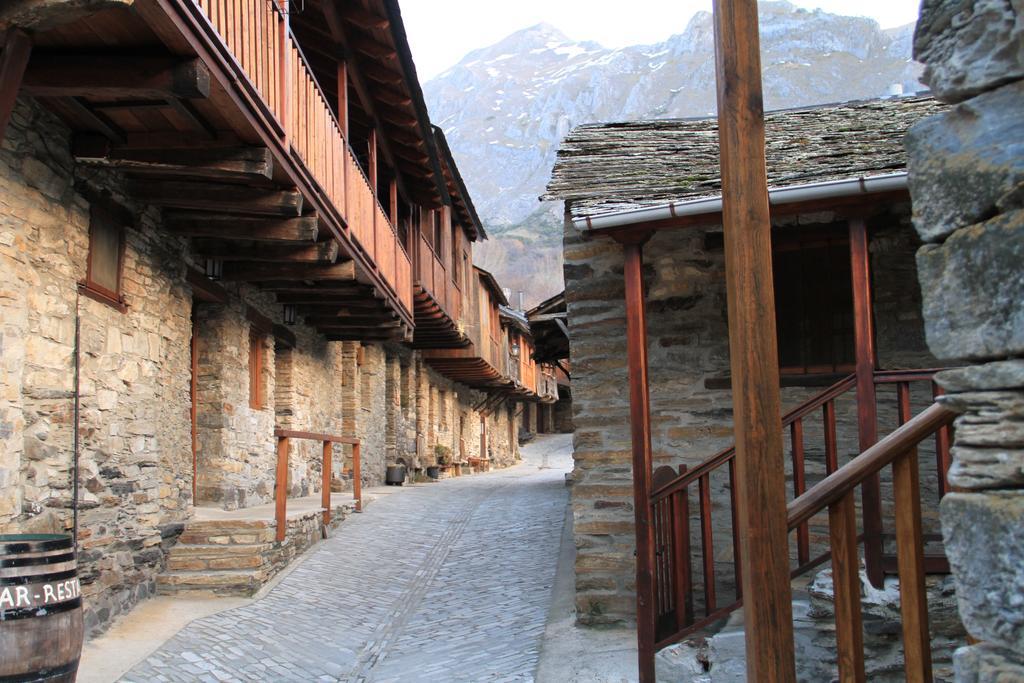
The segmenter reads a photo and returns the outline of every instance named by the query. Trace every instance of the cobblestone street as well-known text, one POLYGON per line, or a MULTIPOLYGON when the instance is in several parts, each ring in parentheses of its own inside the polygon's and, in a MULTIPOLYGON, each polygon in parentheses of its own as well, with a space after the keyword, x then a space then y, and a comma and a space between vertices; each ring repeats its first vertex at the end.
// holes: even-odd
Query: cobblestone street
POLYGON ((563 476, 571 465, 571 435, 545 436, 523 448, 524 463, 514 468, 411 487, 376 500, 363 515, 353 515, 263 598, 251 604, 194 621, 124 676, 123 681, 435 681, 533 681, 549 607, 568 495, 563 476))

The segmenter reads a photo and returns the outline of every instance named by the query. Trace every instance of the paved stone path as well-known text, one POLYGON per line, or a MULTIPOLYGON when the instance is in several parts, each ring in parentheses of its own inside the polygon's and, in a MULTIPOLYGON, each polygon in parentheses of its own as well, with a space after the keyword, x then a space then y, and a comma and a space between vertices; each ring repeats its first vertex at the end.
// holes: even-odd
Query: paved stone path
POLYGON ((260 601, 194 621, 121 679, 140 683, 154 681, 487 681, 533 681, 550 602, 567 499, 564 476, 571 463, 569 436, 544 436, 524 449, 524 464, 510 469, 407 488, 374 501, 365 514, 351 517, 260 601))

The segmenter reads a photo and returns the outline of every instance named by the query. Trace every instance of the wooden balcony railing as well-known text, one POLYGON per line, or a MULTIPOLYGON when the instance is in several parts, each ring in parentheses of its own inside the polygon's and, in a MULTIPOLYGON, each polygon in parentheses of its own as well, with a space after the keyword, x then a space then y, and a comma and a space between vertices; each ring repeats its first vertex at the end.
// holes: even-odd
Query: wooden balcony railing
POLYGON ((461 316, 461 292, 452 280, 447 270, 429 243, 426 237, 421 233, 418 240, 419 252, 418 256, 417 277, 418 284, 423 287, 452 320, 458 322, 461 316))
MULTIPOLYGON (((657 648, 676 642, 742 606, 740 539, 736 530, 735 447, 729 447, 692 469, 662 467, 655 471, 650 499, 655 537, 655 613, 657 648), (720 486, 725 476, 730 498, 726 509, 731 519, 725 544, 715 538, 715 530, 724 528, 713 523, 713 484, 720 486), (727 573, 715 563, 715 547, 731 546, 732 562, 727 573), (700 555, 696 574, 692 564, 695 550, 700 555), (699 537, 692 535, 691 521, 695 516, 699 537), (724 586, 731 596, 724 601, 718 590, 724 586), (695 606, 702 607, 703 616, 697 617, 695 606)), ((848 481, 851 471, 862 472, 864 456, 877 451, 874 447, 841 466, 836 403, 854 388, 857 380, 852 374, 786 414, 782 420, 783 432, 789 434, 793 489, 790 509, 804 510, 810 491, 820 491, 823 483, 836 481, 835 474, 844 472, 842 481, 848 481), (826 478, 808 490, 805 428, 816 413, 821 415, 821 423, 812 425, 822 440, 816 451, 822 454, 826 478)), ((875 372, 875 385, 895 384, 897 416, 900 427, 878 444, 906 444, 908 424, 932 426, 930 431, 912 431, 913 447, 934 434, 936 488, 939 498, 947 491, 946 476, 949 468, 952 412, 935 403, 922 414, 943 416, 941 420, 911 420, 911 383, 927 383, 929 402, 942 392, 932 383, 933 370, 875 372)), ((798 576, 835 557, 836 546, 826 549, 812 546, 810 514, 791 514, 791 531, 795 531, 792 576, 798 576)), ((899 499, 906 494, 894 476, 897 551, 906 521, 900 521, 905 509, 899 499)), ((888 461, 858 477, 854 487, 903 453, 886 450, 888 461)), ((948 567, 943 556, 928 556, 931 569, 940 571, 948 567)), ((899 558, 882 554, 875 560, 896 569, 899 558)), ((914 480, 917 487, 915 450, 914 480)), ((918 516, 920 498, 917 493, 918 516)))
POLYGON ((349 227, 358 245, 376 266, 381 277, 410 315, 412 311, 412 265, 387 214, 377 200, 303 54, 276 2, 268 0, 184 0, 198 6, 239 67, 239 71, 261 97, 268 113, 303 168, 308 179, 349 227))
POLYGON ((331 521, 331 489, 333 444, 352 444, 352 466, 351 473, 356 512, 362 512, 361 466, 360 442, 358 438, 315 433, 276 429, 275 436, 278 440, 277 453, 275 495, 276 540, 280 542, 285 540, 287 525, 286 510, 287 506, 288 468, 290 453, 290 444, 293 439, 318 441, 322 443, 322 472, 321 495, 322 519, 325 525, 331 521))

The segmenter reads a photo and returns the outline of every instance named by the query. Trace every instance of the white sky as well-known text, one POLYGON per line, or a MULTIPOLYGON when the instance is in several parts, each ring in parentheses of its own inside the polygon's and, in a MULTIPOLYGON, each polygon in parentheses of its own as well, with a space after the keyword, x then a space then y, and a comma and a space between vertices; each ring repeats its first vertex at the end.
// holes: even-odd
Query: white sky
MULTIPOLYGON (((401 10, 421 82, 428 80, 456 63, 469 51, 495 43, 515 31, 543 22, 550 23, 574 41, 593 40, 607 47, 614 47, 661 42, 673 34, 682 32, 695 11, 711 9, 711 0, 633 0, 623 3, 606 0, 401 0, 401 10)), ((916 21, 919 0, 791 0, 795 5, 809 9, 818 8, 831 13, 874 17, 884 29, 916 21)))

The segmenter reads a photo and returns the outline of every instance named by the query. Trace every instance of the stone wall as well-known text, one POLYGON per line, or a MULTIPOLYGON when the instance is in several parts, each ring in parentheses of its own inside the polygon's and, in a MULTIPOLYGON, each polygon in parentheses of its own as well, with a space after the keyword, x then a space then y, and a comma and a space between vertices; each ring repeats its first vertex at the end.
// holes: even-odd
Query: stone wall
POLYGON ((77 167, 70 155, 70 132, 34 102, 19 99, 0 150, 0 333, 0 531, 14 533, 72 531, 74 358, 76 312, 80 319, 80 568, 89 629, 111 618, 153 592, 153 578, 163 563, 163 549, 189 511, 192 474, 189 415, 190 323, 191 293, 182 280, 184 242, 157 232, 157 211, 136 209, 137 227, 127 230, 123 277, 126 312, 85 297, 77 298, 77 283, 85 278, 90 207, 74 183, 87 183, 94 192, 109 191, 114 201, 133 206, 121 194, 118 176, 77 167))
MULTIPOLYGON (((120 174, 76 164, 70 153, 71 133, 57 118, 30 99, 20 99, 0 149, 0 383, 0 533, 71 532, 74 476, 74 373, 76 312, 80 320, 80 357, 79 562, 88 631, 94 634, 155 590, 155 576, 165 568, 167 553, 197 504, 232 509, 270 503, 275 493, 276 426, 304 431, 359 435, 362 445, 364 485, 383 484, 386 463, 401 457, 408 463, 426 463, 425 443, 467 444, 467 457, 480 455, 480 418, 473 410, 485 396, 453 383, 429 369, 415 352, 403 346, 329 342, 302 324, 292 326, 296 347, 281 346, 270 334, 261 334, 263 405, 252 408, 249 399, 250 320, 262 316, 280 324, 282 312, 272 297, 245 285, 222 283, 229 297, 225 303, 196 302, 184 275, 196 261, 187 241, 160 229, 160 212, 125 197, 120 174), (125 310, 76 294, 86 272, 91 201, 104 194, 134 216, 135 225, 126 230, 122 276, 125 310), (190 383, 192 329, 197 337, 197 454, 193 466, 190 383), (431 391, 445 395, 446 413, 428 400, 431 391)), ((292 440, 287 493, 294 497, 320 492, 322 453, 319 442, 292 440)), ((509 443, 507 406, 502 405, 488 420, 490 458, 500 466, 518 459, 517 443, 509 443)), ((351 447, 335 447, 333 489, 349 488, 341 474, 351 447)))
MULTIPOLYGON (((567 221, 564 240, 566 293, 571 336, 575 465, 572 501, 576 550, 577 620, 586 625, 629 623, 635 619, 633 507, 622 248, 609 239, 583 239, 567 221)), ((653 465, 695 466, 733 443, 724 259, 719 227, 657 233, 644 249, 647 298, 653 465)), ((895 205, 869 220, 878 351, 881 368, 934 367, 937 362, 925 347, 914 253, 919 243, 910 225, 909 206, 895 205)), ((719 605, 732 599, 732 552, 728 473, 724 469, 711 477, 715 562, 719 571, 719 605)), ((804 422, 808 486, 825 476, 822 424, 819 413, 804 422)), ((852 393, 837 401, 840 464, 858 453, 855 402, 852 393)), ((776 221, 775 230, 780 233, 836 223, 843 216, 821 213, 776 221)), ((884 434, 896 426, 894 391, 880 391, 879 433, 884 434)), ((785 411, 823 390, 822 386, 786 387, 781 391, 785 411)), ((827 521, 823 515, 812 523, 812 552, 827 550, 827 521)), ((936 501, 937 476, 922 467, 925 500, 936 501)), ((914 407, 919 410, 932 400, 928 386, 914 388, 914 407)), ((938 533, 937 510, 932 509, 924 527, 938 533)), ((694 494, 691 498, 691 529, 699 528, 694 494)), ((890 482, 883 480, 883 498, 891 504, 890 482)))
POLYGON ((955 105, 949 111, 922 121, 910 130, 907 141, 917 230, 926 244, 917 253, 928 344, 939 358, 970 360, 979 364, 941 374, 948 403, 963 414, 957 419, 950 483, 961 490, 944 497, 941 508, 944 541, 954 574, 960 614, 967 631, 980 643, 955 652, 956 681, 1024 680, 1024 431, 1024 234, 1024 7, 1008 0, 924 0, 915 38, 915 56, 926 65, 924 79, 938 99, 955 105))

